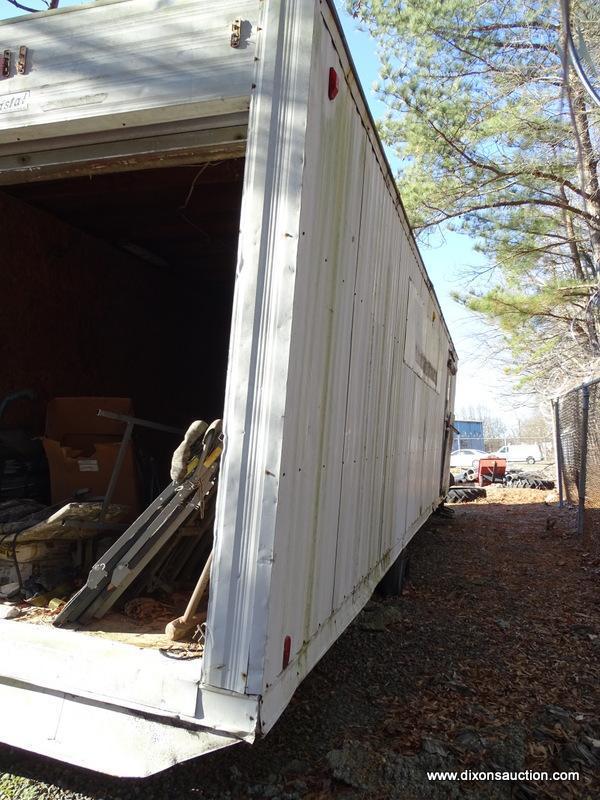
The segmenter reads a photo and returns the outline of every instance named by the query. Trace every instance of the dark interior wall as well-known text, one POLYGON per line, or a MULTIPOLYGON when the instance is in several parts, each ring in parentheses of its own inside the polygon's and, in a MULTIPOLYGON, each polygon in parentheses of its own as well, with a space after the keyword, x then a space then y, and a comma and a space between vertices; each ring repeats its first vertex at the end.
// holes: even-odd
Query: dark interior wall
POLYGON ((109 395, 133 397, 136 415, 184 427, 191 419, 221 416, 234 277, 211 282, 189 279, 136 258, 6 193, 0 193, 0 278, 2 310, 0 317, 0 396, 22 388, 32 388, 39 397, 34 405, 22 401, 12 407, 0 426, 25 426, 35 433, 42 433, 46 401, 53 396, 109 395))

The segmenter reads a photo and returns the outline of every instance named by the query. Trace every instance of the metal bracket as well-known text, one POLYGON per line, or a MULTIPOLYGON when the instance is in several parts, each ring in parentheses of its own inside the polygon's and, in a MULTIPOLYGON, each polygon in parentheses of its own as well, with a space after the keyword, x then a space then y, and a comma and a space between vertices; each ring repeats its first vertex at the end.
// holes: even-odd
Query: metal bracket
POLYGON ((1 73, 3 78, 10 78, 11 68, 12 55, 10 50, 6 49, 3 52, 1 63, 1 73))
POLYGON ((238 48, 241 41, 242 23, 242 19, 236 19, 232 24, 232 30, 230 40, 230 44, 232 48, 238 48))
POLYGON ((27 56, 28 50, 26 46, 20 46, 19 51, 19 55, 17 65, 17 74, 22 75, 26 74, 27 62, 27 56))
POLYGON ((115 492, 125 458, 127 449, 131 440, 134 426, 138 426, 173 434, 180 436, 184 433, 182 430, 168 426, 127 415, 120 414, 100 409, 97 413, 98 416, 123 422, 126 424, 125 430, 115 462, 104 498, 98 521, 102 524, 107 514, 115 492))

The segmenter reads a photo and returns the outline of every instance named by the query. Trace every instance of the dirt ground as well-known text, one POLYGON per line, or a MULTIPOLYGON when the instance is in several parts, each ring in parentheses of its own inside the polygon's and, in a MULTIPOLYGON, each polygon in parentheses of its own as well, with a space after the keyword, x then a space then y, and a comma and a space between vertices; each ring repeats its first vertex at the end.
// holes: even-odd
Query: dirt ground
POLYGON ((284 800, 364 799, 389 800, 584 798, 600 798, 600 592, 600 540, 577 540, 573 512, 545 502, 547 491, 492 488, 485 500, 456 507, 452 520, 435 516, 410 544, 410 578, 402 597, 373 601, 310 674, 269 736, 253 746, 241 745, 190 762, 143 781, 111 779, 5 747, 0 747, 0 799, 68 798, 72 800, 147 800, 269 798, 284 800), (507 781, 429 780, 426 772, 432 770, 579 772, 579 780, 556 781, 527 776, 507 781))

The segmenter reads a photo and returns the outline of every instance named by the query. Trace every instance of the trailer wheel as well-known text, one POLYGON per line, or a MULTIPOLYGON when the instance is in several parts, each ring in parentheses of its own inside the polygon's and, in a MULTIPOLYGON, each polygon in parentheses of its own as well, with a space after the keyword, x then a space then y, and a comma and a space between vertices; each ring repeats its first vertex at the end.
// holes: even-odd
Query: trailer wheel
POLYGON ((377 586, 377 593, 382 597, 399 596, 409 575, 409 557, 406 550, 400 554, 377 586))
POLYGON ((458 486, 456 487, 451 487, 448 492, 446 498, 446 502, 451 503, 460 503, 471 502, 481 498, 486 497, 486 490, 479 487, 472 487, 458 486))
POLYGON ((526 463, 530 464, 530 465, 535 463, 535 458, 534 458, 531 456, 526 458, 526 463))

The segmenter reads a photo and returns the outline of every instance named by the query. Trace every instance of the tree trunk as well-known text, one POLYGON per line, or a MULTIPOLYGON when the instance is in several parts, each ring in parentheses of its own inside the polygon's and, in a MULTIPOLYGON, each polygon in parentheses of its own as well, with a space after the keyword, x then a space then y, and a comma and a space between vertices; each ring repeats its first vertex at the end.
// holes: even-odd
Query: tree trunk
MULTIPOLYGON (((583 88, 575 75, 571 74, 567 87, 572 111, 577 151, 584 191, 588 194, 586 201, 586 209, 594 218, 588 223, 595 279, 597 283, 600 277, 600 184, 598 176, 598 158, 592 142, 586 99, 583 88)), ((594 355, 600 354, 600 341, 598 333, 598 297, 600 297, 600 285, 597 285, 595 292, 591 294, 586 311, 586 327, 591 350, 594 355)))
POLYGON ((582 174, 583 188, 589 196, 586 200, 587 210, 595 219, 589 223, 591 246, 596 277, 600 276, 600 185, 598 175, 598 157, 594 149, 590 132, 590 126, 586 101, 584 91, 575 75, 572 75, 567 90, 570 94, 573 113, 573 123, 576 135, 576 145, 578 152, 578 158, 582 174))

